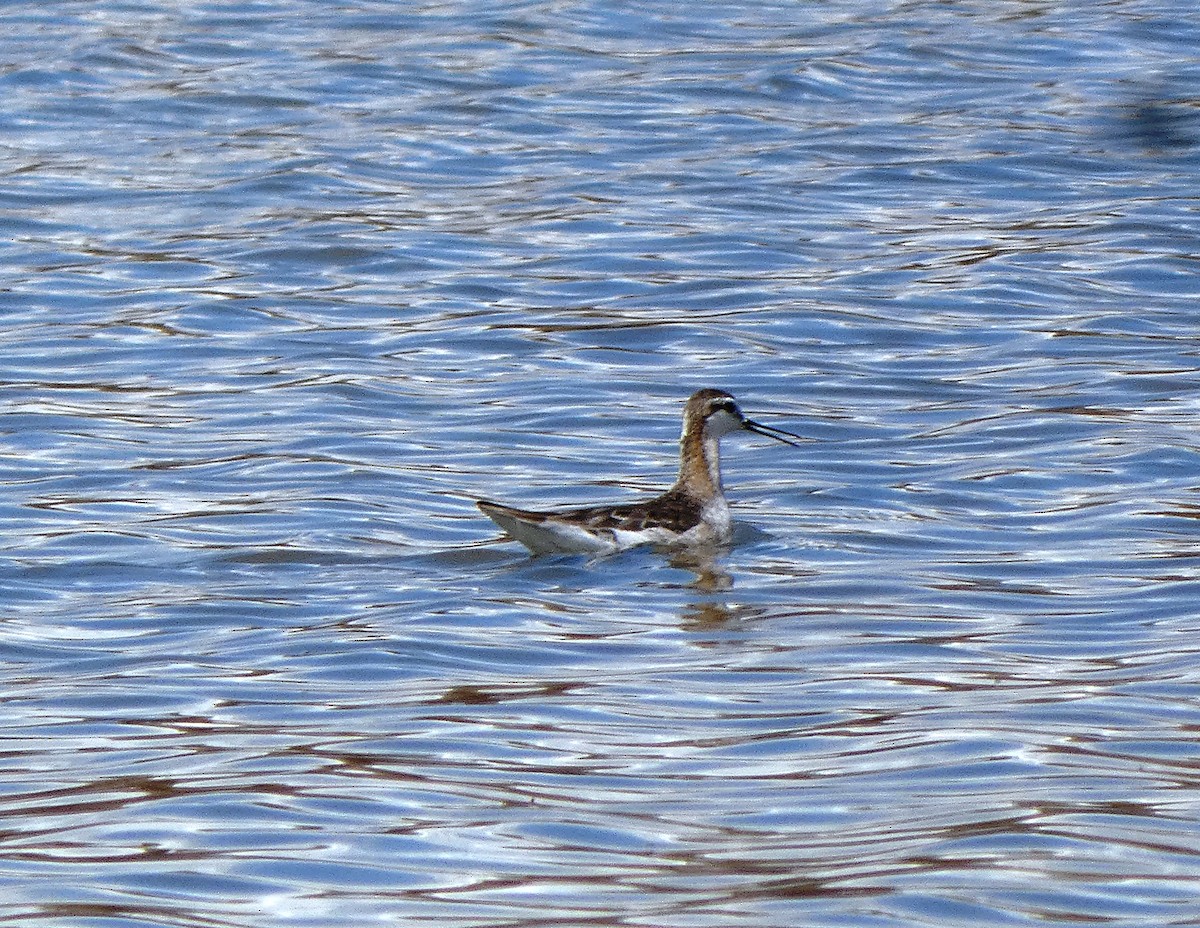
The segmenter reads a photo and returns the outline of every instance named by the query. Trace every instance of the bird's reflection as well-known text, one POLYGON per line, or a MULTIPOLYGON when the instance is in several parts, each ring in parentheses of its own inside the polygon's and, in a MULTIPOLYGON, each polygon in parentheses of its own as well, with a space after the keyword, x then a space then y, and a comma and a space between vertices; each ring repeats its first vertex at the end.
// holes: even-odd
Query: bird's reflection
POLYGON ((713 593, 726 591, 732 588, 734 584, 733 577, 719 564, 719 558, 729 552, 729 545, 701 545, 670 553, 669 562, 672 566, 694 573, 695 579, 690 582, 690 587, 704 593, 713 593))
POLYGON ((719 564, 719 558, 728 553, 729 545, 695 547, 672 553, 669 559, 670 565, 691 572, 695 577, 688 584, 689 588, 699 594, 682 609, 680 617, 680 627, 690 631, 709 631, 727 626, 736 621, 764 614, 763 608, 734 603, 718 595, 730 591, 734 585, 734 577, 719 564))

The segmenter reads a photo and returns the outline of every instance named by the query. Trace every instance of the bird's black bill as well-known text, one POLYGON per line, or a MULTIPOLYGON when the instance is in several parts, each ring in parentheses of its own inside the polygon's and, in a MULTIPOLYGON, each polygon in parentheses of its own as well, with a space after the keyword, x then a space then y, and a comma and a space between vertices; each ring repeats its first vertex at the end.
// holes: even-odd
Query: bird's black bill
POLYGON ((801 442, 810 440, 798 435, 773 427, 764 425, 746 418, 743 422, 743 428, 747 430, 793 446, 799 446, 801 442))

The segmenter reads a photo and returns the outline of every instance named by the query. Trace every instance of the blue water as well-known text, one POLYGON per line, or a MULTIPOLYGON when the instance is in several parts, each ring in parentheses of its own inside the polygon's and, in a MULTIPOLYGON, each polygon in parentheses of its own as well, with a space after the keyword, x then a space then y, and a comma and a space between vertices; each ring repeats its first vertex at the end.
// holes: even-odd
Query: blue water
POLYGON ((126 2, 7 3, 0 18, 0 338, 0 694, 0 922, 24 927, 698 926, 1157 925, 1200 923, 1200 156, 1200 28, 1189 3, 646 3, 126 2), (473 508, 477 495, 529 506, 631 500, 672 482, 682 400, 703 385, 732 390, 753 417, 813 439, 799 448, 731 435, 723 459, 738 543, 714 562, 637 551, 608 559, 528 558, 473 508))

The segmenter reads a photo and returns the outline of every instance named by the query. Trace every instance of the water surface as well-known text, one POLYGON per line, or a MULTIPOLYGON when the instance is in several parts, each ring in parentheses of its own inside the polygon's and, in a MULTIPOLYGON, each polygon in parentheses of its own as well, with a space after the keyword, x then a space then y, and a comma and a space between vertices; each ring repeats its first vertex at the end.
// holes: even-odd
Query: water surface
POLYGON ((1198 401, 1197 32, 1191 8, 1177 3, 819 3, 618 4, 135 3, 9 4, 0 73, 3 260, 0 458, 0 668, 4 706, 0 767, 0 921, 21 926, 677 926, 1162 925, 1200 922, 1198 401), (725 480, 739 521, 736 545, 707 562, 637 551, 602 560, 527 557, 476 512, 476 495, 532 506, 627 500, 671 483, 682 400, 702 385, 731 389, 752 416, 814 439, 797 450, 743 435, 725 440, 725 480))

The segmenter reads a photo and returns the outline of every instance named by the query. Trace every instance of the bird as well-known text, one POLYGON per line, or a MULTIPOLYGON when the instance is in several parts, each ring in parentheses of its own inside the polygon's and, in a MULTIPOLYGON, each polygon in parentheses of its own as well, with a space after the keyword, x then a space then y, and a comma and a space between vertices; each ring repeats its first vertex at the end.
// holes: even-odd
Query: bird
POLYGON ((481 498, 475 504, 512 539, 518 541, 535 554, 564 553, 609 554, 647 544, 673 549, 728 543, 732 535, 732 517, 723 492, 719 467, 719 439, 741 429, 796 446, 805 438, 790 432, 761 424, 746 417, 731 394, 719 389, 705 388, 693 393, 684 406, 679 475, 674 485, 659 496, 639 502, 548 511, 529 511, 481 498))

